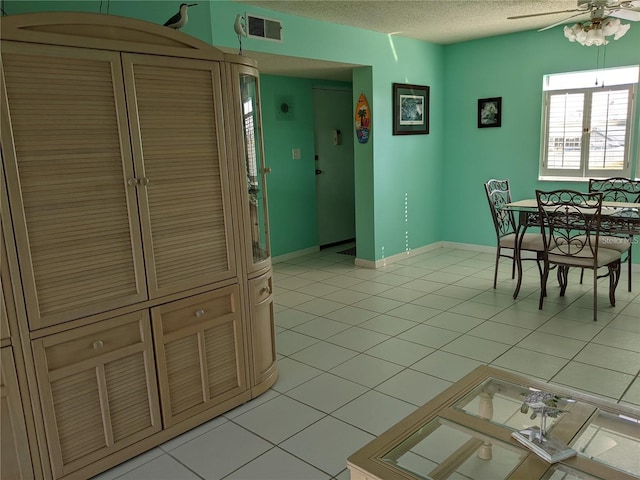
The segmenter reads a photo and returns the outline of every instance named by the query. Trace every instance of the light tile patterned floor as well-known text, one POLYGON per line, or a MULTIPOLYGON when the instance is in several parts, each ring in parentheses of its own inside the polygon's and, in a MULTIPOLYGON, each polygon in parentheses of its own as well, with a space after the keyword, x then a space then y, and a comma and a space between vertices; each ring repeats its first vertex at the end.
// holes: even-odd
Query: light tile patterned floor
MULTIPOLYGON (((262 396, 95 478, 99 479, 242 480, 348 480, 345 458, 479 365, 487 364, 591 392, 625 404, 640 406, 640 295, 626 292, 626 270, 617 290, 617 307, 609 307, 606 282, 599 285, 599 321, 591 321, 592 292, 589 283, 581 285, 573 275, 565 298, 560 298, 554 283, 542 311, 538 310, 538 274, 535 268, 526 271, 524 284, 517 302, 512 299, 514 284, 507 261, 501 265, 498 288, 492 289, 493 254, 443 248, 405 259, 376 270, 355 267, 353 257, 335 253, 349 246, 344 245, 274 265, 277 342, 280 375, 274 387, 262 396)), ((634 274, 635 292, 640 292, 640 275, 634 274)))

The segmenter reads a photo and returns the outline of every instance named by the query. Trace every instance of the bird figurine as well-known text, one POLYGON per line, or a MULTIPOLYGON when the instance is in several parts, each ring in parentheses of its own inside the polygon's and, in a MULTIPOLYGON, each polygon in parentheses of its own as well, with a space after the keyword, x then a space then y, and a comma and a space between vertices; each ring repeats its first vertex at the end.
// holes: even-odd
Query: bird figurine
POLYGON ((188 21, 188 12, 187 14, 188 7, 192 7, 198 4, 190 4, 182 3, 179 8, 178 12, 163 24, 166 26, 177 30, 186 25, 188 21))
POLYGON ((239 55, 242 55, 242 37, 246 37, 247 34, 244 17, 240 14, 237 14, 234 24, 234 28, 235 32, 238 36, 239 44, 239 55))

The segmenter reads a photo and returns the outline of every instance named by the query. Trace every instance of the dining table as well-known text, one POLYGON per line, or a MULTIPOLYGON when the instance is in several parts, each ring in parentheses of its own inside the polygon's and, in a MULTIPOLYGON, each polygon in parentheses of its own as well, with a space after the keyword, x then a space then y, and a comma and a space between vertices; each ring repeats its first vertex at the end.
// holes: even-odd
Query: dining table
MULTIPOLYGON (((640 203, 612 201, 603 201, 601 213, 601 233, 608 235, 640 236, 640 203)), ((528 227, 540 227, 540 217, 536 198, 534 198, 515 201, 506 204, 501 208, 514 212, 517 216, 515 251, 514 255, 517 269, 517 284, 512 298, 517 299, 522 283, 521 241, 528 227)))

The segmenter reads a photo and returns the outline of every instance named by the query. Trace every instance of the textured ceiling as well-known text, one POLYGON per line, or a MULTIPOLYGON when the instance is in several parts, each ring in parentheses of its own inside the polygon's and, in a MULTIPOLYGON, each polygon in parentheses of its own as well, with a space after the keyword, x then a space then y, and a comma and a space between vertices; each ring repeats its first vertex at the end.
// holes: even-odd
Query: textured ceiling
MULTIPOLYGON (((362 28, 375 31, 423 40, 440 44, 445 44, 544 27, 568 17, 574 13, 562 13, 509 21, 506 17, 536 13, 570 10, 577 8, 577 0, 531 1, 479 0, 464 1, 452 0, 416 0, 412 1, 396 0, 387 1, 377 0, 344 1, 336 0, 286 0, 282 1, 262 0, 241 2, 246 4, 303 17, 362 28)), ((581 18, 588 18, 587 14, 581 18)))
MULTIPOLYGON (((442 44, 447 44, 521 31, 538 29, 558 23, 567 23, 588 19, 589 15, 565 11, 577 9, 578 0, 529 1, 484 0, 412 0, 366 0, 352 1, 330 0, 257 0, 251 1, 239 0, 246 5, 259 7, 279 12, 401 36, 442 44), (549 12, 561 12, 535 17, 510 20, 506 17, 549 12)), ((350 80, 350 65, 334 65, 330 62, 322 62, 314 72, 312 67, 316 63, 309 60, 304 61, 291 57, 274 57, 269 55, 245 52, 258 60, 261 72, 293 76, 350 80), (306 71, 314 75, 305 75, 306 71)), ((283 25, 283 37, 286 38, 286 21, 283 25)), ((558 36, 562 39, 562 32, 558 27, 558 36)), ((616 0, 596 0, 604 3, 616 0)), ((249 7, 247 13, 252 13, 249 7)))

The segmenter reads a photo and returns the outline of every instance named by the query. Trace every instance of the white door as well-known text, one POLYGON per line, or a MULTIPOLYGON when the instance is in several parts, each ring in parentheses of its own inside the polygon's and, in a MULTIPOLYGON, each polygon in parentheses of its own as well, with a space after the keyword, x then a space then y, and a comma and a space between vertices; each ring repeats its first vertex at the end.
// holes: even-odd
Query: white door
POLYGON ((353 137, 354 125, 352 90, 337 90, 313 88, 316 181, 318 244, 324 246, 355 239, 355 205, 353 137))

